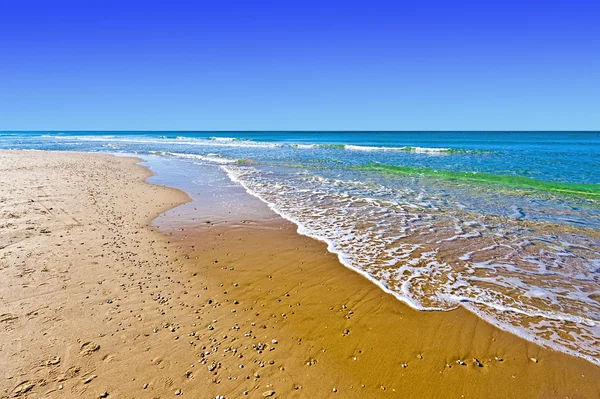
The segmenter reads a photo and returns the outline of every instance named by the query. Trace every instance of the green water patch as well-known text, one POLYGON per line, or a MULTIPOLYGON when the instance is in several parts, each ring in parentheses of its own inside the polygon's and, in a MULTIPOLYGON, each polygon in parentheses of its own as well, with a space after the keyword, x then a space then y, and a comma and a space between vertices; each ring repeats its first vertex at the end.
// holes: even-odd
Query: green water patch
POLYGON ((257 162, 250 159, 237 159, 236 162, 237 165, 248 166, 257 164, 257 162))
POLYGON ((390 175, 413 175, 436 178, 448 181, 459 182, 463 182, 475 184, 489 184, 501 186, 514 189, 526 190, 530 189, 546 192, 567 195, 583 196, 595 199, 600 199, 600 184, 587 184, 545 181, 533 178, 513 175, 499 175, 487 173, 475 172, 462 172, 403 166, 397 166, 378 164, 370 164, 356 167, 357 169, 373 171, 379 172, 390 175))

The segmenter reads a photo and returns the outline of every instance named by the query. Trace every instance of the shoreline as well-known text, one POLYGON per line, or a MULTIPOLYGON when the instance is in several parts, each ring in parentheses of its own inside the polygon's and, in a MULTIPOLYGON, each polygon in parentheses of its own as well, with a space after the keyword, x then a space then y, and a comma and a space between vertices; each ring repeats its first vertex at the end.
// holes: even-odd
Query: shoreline
MULTIPOLYGON (((525 330, 522 331, 513 326, 508 326, 504 325, 500 322, 494 323, 495 319, 486 318, 484 314, 474 306, 468 306, 471 302, 464 303, 458 302, 455 308, 450 310, 441 308, 426 308, 418 305, 394 290, 389 289, 386 285, 372 276, 367 272, 351 265, 351 264, 344 256, 342 252, 337 249, 331 241, 321 237, 312 233, 299 221, 287 215, 273 204, 264 199, 260 194, 254 192, 243 182, 223 168, 222 168, 232 182, 236 183, 243 187, 247 194, 258 199, 267 206, 270 210, 281 218, 295 225, 297 234, 305 236, 322 243, 326 245, 328 251, 336 257, 341 265, 354 272, 357 273, 386 293, 394 297, 400 302, 414 310, 426 312, 445 312, 461 308, 471 313, 485 322, 497 328, 542 347, 571 356, 583 359, 591 363, 596 366, 600 367, 600 359, 592 357, 558 345, 538 339, 535 335, 530 334, 525 330)), ((505 309, 496 309, 505 312, 513 312, 527 314, 517 309, 511 308, 505 309)))
MULTIPOLYGON (((105 275, 92 268, 85 287, 90 295, 98 285, 120 292, 127 289, 126 299, 108 299, 124 308, 105 322, 115 327, 115 333, 100 337, 99 348, 86 355, 81 347, 55 364, 36 369, 35 385, 19 395, 41 394, 65 396, 65 387, 47 392, 39 389, 63 378, 45 369, 65 368, 67 359, 81 359, 75 367, 92 369, 64 381, 74 381, 72 394, 87 395, 103 390, 117 397, 143 397, 204 394, 240 397, 244 388, 250 397, 262 397, 263 393, 274 391, 273 397, 337 396, 347 397, 412 396, 435 397, 443 392, 446 397, 475 396, 500 397, 510 395, 591 397, 600 390, 600 368, 582 359, 546 349, 490 325, 463 308, 448 312, 419 312, 386 293, 355 270, 341 266, 336 256, 326 250, 323 242, 296 233, 297 226, 291 222, 271 220, 266 227, 256 215, 266 214, 260 209, 247 220, 223 226, 200 220, 182 228, 175 223, 165 234, 154 231, 156 220, 166 221, 185 207, 170 208, 166 203, 193 206, 203 215, 219 214, 224 221, 232 209, 214 208, 212 202, 184 202, 190 197, 179 190, 145 182, 153 173, 132 158, 122 158, 114 172, 120 176, 124 193, 109 187, 112 182, 96 182, 107 197, 107 209, 130 190, 130 185, 149 194, 161 192, 159 198, 131 195, 127 210, 137 213, 131 233, 147 223, 144 240, 134 240, 126 249, 111 245, 115 259, 146 260, 148 264, 139 264, 136 276, 126 277, 132 267, 112 266, 121 274, 105 275), (125 344, 111 339, 120 327, 131 331, 125 344), (168 376, 153 375, 155 367, 168 376), (101 285, 95 281, 97 276, 106 278, 101 285), (123 172, 138 169, 134 177, 123 172), (145 305, 151 294, 153 305, 145 305), (133 317, 121 315, 127 309, 133 317), (122 357, 126 350, 133 356, 122 357), (146 173, 142 182, 134 182, 146 173)), ((41 152, 48 163, 74 162, 90 173, 89 159, 102 158, 108 163, 117 158, 107 155, 41 152)), ((1 385, 3 394, 11 395, 21 385, 5 377, 1 385)), ((65 297, 63 306, 80 305, 71 297, 65 297)), ((49 248, 41 246, 33 249, 43 256, 49 248)), ((33 334, 41 345, 50 339, 33 334)), ((247 199, 248 209, 262 206, 247 199)), ((4 321, 18 327, 20 319, 4 321)), ((39 177, 49 177, 47 171, 38 171, 39 177)), ((6 342, 0 342, 0 351, 6 351, 6 342)), ((128 240, 112 230, 120 240, 128 240)), ((88 238, 97 233, 86 231, 88 238)))

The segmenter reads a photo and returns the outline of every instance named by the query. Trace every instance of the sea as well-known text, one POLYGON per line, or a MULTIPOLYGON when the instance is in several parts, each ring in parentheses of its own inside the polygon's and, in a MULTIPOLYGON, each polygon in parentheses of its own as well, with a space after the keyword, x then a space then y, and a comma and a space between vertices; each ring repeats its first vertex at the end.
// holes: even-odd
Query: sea
POLYGON ((0 149, 102 152, 135 155, 147 160, 161 158, 160 164, 192 171, 190 181, 198 178, 206 168, 214 168, 266 204, 279 215, 297 225, 299 233, 325 242, 342 264, 362 274, 402 302, 421 311, 448 311, 462 306, 492 324, 534 342, 600 364, 600 132, 281 132, 73 132, 0 132, 0 149))

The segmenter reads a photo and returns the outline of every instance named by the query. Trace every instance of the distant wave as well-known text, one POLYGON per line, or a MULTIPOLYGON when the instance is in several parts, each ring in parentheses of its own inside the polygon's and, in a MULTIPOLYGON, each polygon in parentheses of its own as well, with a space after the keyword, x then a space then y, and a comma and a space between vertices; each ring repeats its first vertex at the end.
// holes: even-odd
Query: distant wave
POLYGON ((121 138, 115 137, 87 136, 62 136, 61 139, 98 142, 110 141, 111 142, 149 144, 170 144, 181 145, 202 146, 225 147, 240 147, 263 148, 277 148, 282 146, 281 144, 272 142, 262 143, 264 142, 255 142, 244 140, 216 140, 195 138, 178 136, 174 138, 164 137, 151 138, 141 137, 121 138))
POLYGON ((472 152, 467 150, 451 148, 425 147, 411 146, 393 147, 371 146, 353 145, 347 144, 343 147, 347 150, 356 151, 364 151, 368 152, 379 151, 394 151, 414 153, 442 154, 461 153, 472 152))
POLYGON ((221 164, 230 164, 238 162, 238 161, 234 159, 224 158, 217 154, 211 154, 206 156, 202 155, 181 153, 166 152, 156 151, 152 151, 151 154, 162 155, 166 155, 181 158, 195 159, 205 161, 212 163, 221 164))
POLYGON ((244 139, 231 137, 210 137, 209 139, 214 141, 223 142, 244 141, 244 139))
POLYGON ((291 146, 299 149, 312 149, 321 148, 338 149, 351 151, 374 152, 403 152, 412 153, 435 154, 473 153, 482 153, 485 151, 475 150, 469 150, 452 148, 436 147, 403 146, 399 147, 374 146, 347 144, 322 144, 320 143, 304 144, 297 143, 299 144, 291 144, 291 146))

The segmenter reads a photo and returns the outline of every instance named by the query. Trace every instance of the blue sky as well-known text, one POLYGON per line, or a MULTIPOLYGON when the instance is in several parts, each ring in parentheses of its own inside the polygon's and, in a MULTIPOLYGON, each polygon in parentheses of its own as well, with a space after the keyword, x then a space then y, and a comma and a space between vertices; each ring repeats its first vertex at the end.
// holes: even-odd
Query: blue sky
POLYGON ((0 0, 0 130, 600 130, 600 5, 591 1, 532 2, 507 0, 500 2, 420 1, 416 2, 292 1, 61 1, 0 0))

